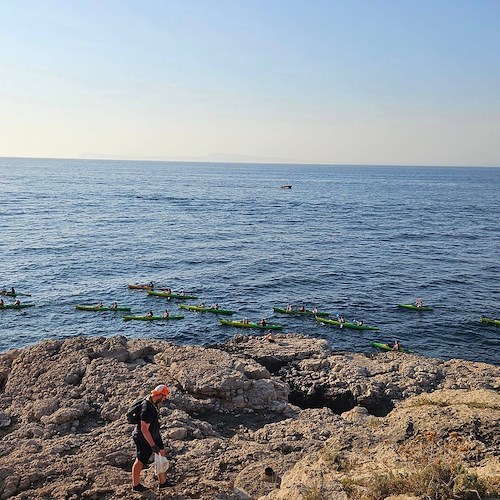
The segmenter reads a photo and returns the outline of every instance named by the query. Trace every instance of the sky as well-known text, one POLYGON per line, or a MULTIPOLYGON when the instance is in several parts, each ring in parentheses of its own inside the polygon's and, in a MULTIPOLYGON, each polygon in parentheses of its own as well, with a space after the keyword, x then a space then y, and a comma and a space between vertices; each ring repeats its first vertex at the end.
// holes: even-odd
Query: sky
POLYGON ((500 0, 0 0, 0 157, 107 158, 186 161, 221 161, 342 164, 500 166, 500 0))

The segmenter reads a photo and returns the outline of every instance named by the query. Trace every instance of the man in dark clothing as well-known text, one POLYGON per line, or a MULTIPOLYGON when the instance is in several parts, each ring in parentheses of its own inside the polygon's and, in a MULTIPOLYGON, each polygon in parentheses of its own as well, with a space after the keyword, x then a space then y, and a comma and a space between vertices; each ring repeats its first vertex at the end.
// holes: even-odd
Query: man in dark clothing
MULTIPOLYGON (((148 488, 140 483, 140 474, 145 464, 147 464, 153 453, 157 453, 163 456, 166 454, 164 445, 160 434, 159 415, 159 404, 166 400, 169 392, 166 385, 161 384, 151 391, 151 394, 146 398, 142 404, 140 416, 140 420, 133 432, 132 436, 137 448, 137 457, 132 467, 132 477, 133 491, 138 492, 146 491, 148 488)), ((159 473, 158 476, 160 490, 174 485, 171 482, 165 479, 165 473, 159 473)))

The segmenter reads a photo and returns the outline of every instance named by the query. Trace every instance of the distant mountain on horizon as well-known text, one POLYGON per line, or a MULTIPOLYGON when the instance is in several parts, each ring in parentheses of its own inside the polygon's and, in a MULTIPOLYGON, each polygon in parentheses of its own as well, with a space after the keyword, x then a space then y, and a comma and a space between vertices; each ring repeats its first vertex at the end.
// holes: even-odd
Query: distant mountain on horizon
POLYGON ((84 153, 78 156, 82 159, 124 160, 141 161, 171 161, 194 162, 200 162, 247 163, 269 163, 300 164, 309 163, 286 158, 281 158, 265 157, 226 153, 217 153, 201 156, 162 156, 136 157, 124 155, 106 155, 94 153, 84 153))

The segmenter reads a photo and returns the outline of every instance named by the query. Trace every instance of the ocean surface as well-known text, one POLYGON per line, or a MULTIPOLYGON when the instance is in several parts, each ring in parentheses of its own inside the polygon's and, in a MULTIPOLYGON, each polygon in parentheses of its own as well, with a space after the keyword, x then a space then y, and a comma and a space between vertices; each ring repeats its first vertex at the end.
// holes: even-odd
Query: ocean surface
POLYGON ((370 341, 399 342, 420 355, 444 359, 457 358, 500 364, 500 328, 479 323, 482 315, 500 319, 500 168, 459 168, 220 164, 0 158, 0 288, 14 286, 22 301, 37 304, 26 310, 0 310, 0 351, 27 346, 45 339, 120 335, 202 345, 223 342, 242 330, 220 325, 215 315, 184 312, 184 320, 165 322, 122 321, 122 312, 93 313, 74 310, 76 304, 117 303, 131 306, 133 313, 143 314, 149 310, 178 312, 178 302, 149 296, 143 291, 128 291, 127 284, 151 281, 200 297, 187 303, 217 303, 236 312, 233 317, 282 324, 285 332, 296 332, 329 340, 335 350, 374 353, 370 341), (326 311, 382 328, 378 331, 341 330, 317 323, 312 317, 291 317, 273 313, 273 307, 290 304, 326 311), (397 304, 414 302, 417 296, 435 309, 431 312, 415 312, 398 308, 397 304), (293 185, 292 189, 279 189, 283 184, 293 185))

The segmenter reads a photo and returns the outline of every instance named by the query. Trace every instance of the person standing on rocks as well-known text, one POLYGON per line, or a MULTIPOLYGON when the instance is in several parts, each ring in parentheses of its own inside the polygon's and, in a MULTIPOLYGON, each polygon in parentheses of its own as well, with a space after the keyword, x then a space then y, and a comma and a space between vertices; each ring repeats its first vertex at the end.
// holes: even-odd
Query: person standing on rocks
MULTIPOLYGON (((153 453, 157 453, 163 456, 167 454, 160 434, 159 413, 159 404, 165 401, 169 393, 167 385, 161 384, 154 388, 149 396, 142 403, 139 422, 134 430, 132 435, 137 449, 137 457, 132 467, 132 490, 135 492, 143 492, 149 489, 140 483, 140 474, 145 464, 147 464, 153 453)), ((159 490, 173 486, 173 483, 167 480, 164 473, 158 473, 159 490)))

